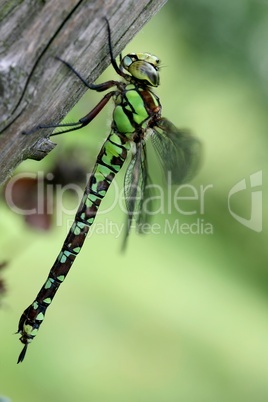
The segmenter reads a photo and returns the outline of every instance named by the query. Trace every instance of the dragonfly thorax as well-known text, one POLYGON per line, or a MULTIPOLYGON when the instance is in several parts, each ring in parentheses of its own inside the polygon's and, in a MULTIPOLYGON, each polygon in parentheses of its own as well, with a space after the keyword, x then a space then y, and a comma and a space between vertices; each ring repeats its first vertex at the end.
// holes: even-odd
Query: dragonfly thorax
POLYGON ((132 77, 141 81, 145 81, 149 85, 155 87, 159 85, 159 59, 155 56, 148 53, 130 53, 122 59, 120 64, 120 68, 126 70, 130 73, 132 77))

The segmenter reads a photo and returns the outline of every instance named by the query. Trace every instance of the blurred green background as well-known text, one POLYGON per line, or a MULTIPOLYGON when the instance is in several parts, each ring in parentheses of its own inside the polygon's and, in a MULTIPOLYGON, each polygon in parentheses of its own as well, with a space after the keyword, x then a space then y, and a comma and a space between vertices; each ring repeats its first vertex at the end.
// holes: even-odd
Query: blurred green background
MULTIPOLYGON (((194 0, 174 1, 170 0, 126 48, 125 52, 148 51, 158 55, 162 62, 161 85, 157 90, 163 106, 163 114, 177 126, 190 128, 203 142, 204 152, 202 168, 192 183, 198 194, 197 199, 181 202, 181 210, 197 212, 187 215, 178 214, 174 207, 172 214, 158 214, 153 220, 163 228, 166 220, 195 228, 201 223, 210 226, 212 233, 171 233, 151 234, 144 237, 131 233, 126 254, 120 254, 121 239, 110 233, 92 233, 50 308, 37 337, 29 349, 24 364, 15 365, 22 346, 14 334, 21 313, 34 299, 59 251, 75 212, 64 217, 62 225, 56 225, 48 232, 41 233, 27 227, 21 217, 12 212, 1 202, 0 238, 1 258, 10 262, 3 272, 7 288, 6 296, 1 301, 0 396, 7 396, 11 401, 30 402, 56 401, 129 402, 260 402, 268 400, 268 351, 267 186, 268 26, 268 2, 264 0, 194 0), (233 195, 230 204, 232 212, 249 220, 252 208, 263 224, 262 232, 239 223, 228 210, 228 194, 233 187, 244 178, 248 188, 233 195), (251 202, 250 175, 262 172, 263 184, 251 190, 263 192, 263 209, 251 202), (202 188, 210 186, 205 194, 203 205, 200 196, 202 188)), ((97 153, 109 130, 109 107, 86 130, 55 138, 57 149, 41 162, 26 161, 16 172, 46 171, 71 148, 83 149, 83 164, 86 154, 89 171, 93 166, 97 153)), ((73 121, 87 113, 100 100, 100 94, 88 92, 69 119, 73 121)), ((96 225, 110 221, 121 225, 125 217, 118 207, 97 217, 96 225)), ((153 181, 162 184, 155 156, 150 154, 153 181)), ((63 208, 77 208, 77 197, 65 196, 63 208)), ((113 189, 102 204, 103 211, 113 202, 113 189)), ((98 81, 116 77, 110 67, 98 81)), ((119 186, 123 184, 123 173, 116 179, 119 186)))

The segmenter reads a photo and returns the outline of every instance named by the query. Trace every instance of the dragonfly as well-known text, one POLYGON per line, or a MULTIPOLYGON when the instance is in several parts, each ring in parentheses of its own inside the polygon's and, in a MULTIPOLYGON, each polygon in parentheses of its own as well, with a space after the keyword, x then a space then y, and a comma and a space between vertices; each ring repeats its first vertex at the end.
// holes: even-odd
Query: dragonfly
POLYGON ((44 320, 45 314, 61 284, 65 279, 75 259, 80 251, 101 204, 113 180, 130 154, 130 161, 124 177, 124 192, 127 211, 127 219, 124 246, 130 231, 132 220, 136 220, 137 226, 149 220, 148 208, 143 208, 150 198, 151 180, 149 175, 146 148, 146 142, 150 138, 160 160, 165 175, 171 177, 171 184, 178 185, 191 179, 197 171, 199 165, 200 141, 189 132, 178 129, 167 119, 160 114, 162 109, 159 98, 152 89, 160 85, 159 71, 160 65, 160 59, 151 53, 130 53, 116 61, 113 53, 111 31, 108 19, 104 18, 107 26, 108 42, 111 63, 116 73, 120 76, 120 80, 111 80, 98 84, 91 84, 81 76, 69 62, 57 57, 67 68, 79 78, 86 87, 97 92, 101 92, 111 89, 87 115, 81 118, 76 122, 68 124, 60 124, 40 125, 23 134, 30 134, 41 129, 61 128, 59 133, 53 131, 52 135, 70 132, 86 126, 97 116, 108 102, 112 99, 114 104, 110 133, 104 143, 98 155, 92 172, 86 185, 84 193, 73 223, 64 242, 61 250, 54 263, 44 284, 33 302, 23 313, 19 321, 17 333, 21 335, 20 340, 24 345, 17 362, 19 363, 24 360, 28 346, 32 342, 44 320))

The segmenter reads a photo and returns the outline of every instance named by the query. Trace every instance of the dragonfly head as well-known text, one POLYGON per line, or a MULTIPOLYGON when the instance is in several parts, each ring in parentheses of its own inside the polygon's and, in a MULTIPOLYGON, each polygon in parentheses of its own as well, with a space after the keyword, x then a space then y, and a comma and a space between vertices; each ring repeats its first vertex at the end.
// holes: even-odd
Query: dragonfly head
POLYGON ((159 65, 160 61, 157 57, 148 53, 131 53, 122 58, 120 65, 120 70, 126 69, 131 75, 131 76, 141 81, 145 81, 148 85, 156 87, 159 85, 159 65))

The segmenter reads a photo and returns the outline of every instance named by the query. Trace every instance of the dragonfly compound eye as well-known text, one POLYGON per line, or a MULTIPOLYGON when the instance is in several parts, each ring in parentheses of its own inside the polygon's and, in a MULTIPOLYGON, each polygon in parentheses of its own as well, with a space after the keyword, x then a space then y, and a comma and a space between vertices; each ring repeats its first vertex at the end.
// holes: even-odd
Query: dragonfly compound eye
POLYGON ((135 78, 142 81, 147 81, 148 84, 155 87, 159 85, 159 74, 155 67, 150 64, 150 63, 143 61, 134 61, 128 68, 129 73, 135 78))
POLYGON ((155 87, 159 85, 159 71, 158 73, 159 60, 157 57, 152 55, 148 53, 140 53, 136 54, 134 53, 130 53, 123 58, 121 62, 121 66, 131 74, 134 78, 142 81, 146 81, 147 84, 155 87))

